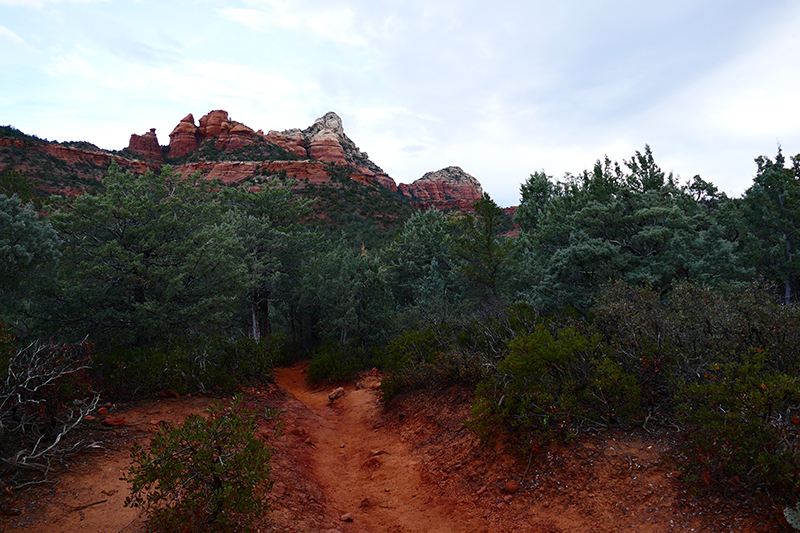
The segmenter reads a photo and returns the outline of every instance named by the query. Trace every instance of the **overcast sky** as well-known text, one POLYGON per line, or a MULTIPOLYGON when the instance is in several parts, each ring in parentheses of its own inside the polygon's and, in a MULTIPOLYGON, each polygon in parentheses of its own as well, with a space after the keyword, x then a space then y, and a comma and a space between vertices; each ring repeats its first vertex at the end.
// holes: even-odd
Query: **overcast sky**
POLYGON ((124 149, 132 133, 142 134, 155 126, 161 144, 168 144, 170 131, 189 112, 197 119, 213 109, 227 109, 232 119, 265 131, 307 127, 329 110, 341 115, 346 134, 397 182, 408 183, 433 170, 456 164, 477 178, 499 205, 517 205, 520 184, 539 169, 557 178, 584 170, 605 155, 622 162, 649 143, 659 166, 686 181, 697 173, 733 197, 750 187, 758 155, 774 156, 780 143, 788 156, 800 151, 800 2, 775 0, 608 1, 306 0, 0 0, 0 123, 49 140, 85 140, 107 149, 124 149))

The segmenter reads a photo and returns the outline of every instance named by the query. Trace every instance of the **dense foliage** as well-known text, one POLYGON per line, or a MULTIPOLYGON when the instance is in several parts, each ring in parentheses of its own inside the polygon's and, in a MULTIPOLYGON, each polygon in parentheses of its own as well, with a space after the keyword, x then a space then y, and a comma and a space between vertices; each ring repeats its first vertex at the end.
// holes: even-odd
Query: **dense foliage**
MULTIPOLYGON (((95 386, 122 395, 167 388, 185 391, 236 388, 237 383, 268 378, 275 361, 311 355, 313 380, 344 380, 358 370, 378 365, 390 373, 382 388, 385 400, 405 388, 458 383, 476 388, 473 425, 489 440, 500 431, 509 432, 523 450, 539 449, 587 431, 676 425, 685 431, 685 478, 704 490, 740 491, 787 504, 799 499, 800 315, 796 307, 800 266, 800 157, 758 157, 753 185, 739 198, 730 198, 697 176, 687 182, 660 170, 649 147, 618 164, 604 157, 589 170, 557 180, 539 171, 523 184, 513 232, 502 209, 485 193, 469 212, 413 211, 389 192, 351 179, 349 169, 330 165, 331 182, 323 186, 304 185, 304 201, 283 176, 259 176, 240 188, 175 175, 170 168, 137 176, 111 166, 100 191, 47 204, 55 213, 47 222, 9 193, 26 194, 19 173, 3 177, 0 221, 19 232, 12 245, 0 240, 0 260, 4 264, 2 321, 25 343, 52 336, 60 342, 88 338, 96 346, 90 375, 95 386)), ((254 148, 263 159, 282 156, 266 145, 254 148)), ((216 157, 211 144, 196 157, 216 157)))

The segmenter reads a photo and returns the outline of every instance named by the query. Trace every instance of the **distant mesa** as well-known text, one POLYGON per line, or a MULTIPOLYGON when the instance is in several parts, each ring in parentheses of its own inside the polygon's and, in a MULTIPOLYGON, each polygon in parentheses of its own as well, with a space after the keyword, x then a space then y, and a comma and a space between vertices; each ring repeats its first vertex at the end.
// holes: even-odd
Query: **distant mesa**
MULTIPOLYGON (((392 191, 398 191, 412 200, 413 205, 421 208, 458 209, 470 209, 475 200, 481 198, 482 190, 479 181, 455 165, 435 172, 430 172, 412 183, 399 185, 377 165, 345 134, 342 120, 335 112, 328 112, 306 129, 293 129, 263 133, 231 119, 227 111, 215 110, 205 115, 196 123, 193 115, 189 114, 178 123, 170 134, 168 158, 176 158, 189 155, 209 141, 213 141, 215 149, 228 152, 248 146, 267 142, 277 146, 299 159, 291 161, 209 161, 186 163, 175 169, 182 174, 197 172, 227 183, 242 181, 252 176, 255 172, 268 173, 282 172, 306 183, 324 183, 331 179, 325 163, 353 168, 351 178, 366 183, 374 183, 392 191)), ((154 129, 143 135, 132 134, 128 149, 148 160, 162 164, 164 160, 154 129)))

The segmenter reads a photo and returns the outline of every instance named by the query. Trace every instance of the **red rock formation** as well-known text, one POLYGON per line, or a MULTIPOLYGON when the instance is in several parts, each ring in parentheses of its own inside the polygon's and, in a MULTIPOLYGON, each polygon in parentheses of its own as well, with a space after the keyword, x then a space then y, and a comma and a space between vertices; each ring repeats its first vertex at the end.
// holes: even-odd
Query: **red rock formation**
POLYGON ((221 110, 214 110, 199 119, 199 127, 194 125, 194 119, 192 114, 187 115, 176 127, 170 135, 170 148, 169 157, 179 157, 187 154, 196 149, 209 139, 216 138, 215 147, 225 151, 230 151, 259 142, 260 137, 255 131, 243 124, 230 120, 227 111, 221 110))
POLYGON ((158 169, 158 164, 137 160, 131 160, 97 149, 81 149, 43 141, 33 141, 15 138, 0 137, 0 147, 13 147, 25 153, 25 158, 10 157, 0 161, 0 175, 8 170, 18 170, 30 180, 36 189, 47 194, 59 194, 73 196, 83 193, 83 187, 71 179, 65 180, 67 176, 77 176, 84 179, 94 179, 101 180, 106 174, 108 166, 114 161, 122 168, 141 175, 148 170, 158 169), (61 161, 42 175, 41 161, 45 159, 61 161))
MULTIPOLYGON (((315 121, 314 125, 305 131, 306 144, 309 157, 325 162, 345 166, 349 165, 345 154, 345 136, 341 119, 334 112, 330 112, 315 121)), ((355 163, 351 166, 356 167, 355 163)))
POLYGON ((171 158, 183 156, 198 148, 198 129, 195 125, 193 116, 191 113, 180 121, 170 134, 170 148, 168 156, 171 158))
POLYGON ((250 128, 243 124, 232 122, 227 122, 222 124, 220 135, 215 145, 218 148, 227 151, 235 150, 246 146, 255 144, 258 140, 257 134, 250 128))
MULTIPOLYGON (((199 126, 195 126, 193 116, 189 115, 180 122, 170 135, 170 158, 185 155, 196 149, 209 139, 216 138, 215 147, 224 151, 230 151, 266 140, 301 158, 307 158, 312 161, 288 162, 274 162, 271 167, 284 167, 288 175, 298 180, 306 180, 310 183, 321 183, 329 180, 329 175, 324 169, 324 163, 348 166, 354 169, 351 178, 367 183, 374 183, 393 191, 397 191, 397 184, 345 135, 341 119, 336 113, 330 112, 316 120, 313 125, 304 130, 292 129, 281 132, 271 130, 265 136, 261 130, 257 132, 246 126, 230 119, 225 110, 215 110, 200 118, 199 126)), ((191 168, 227 182, 237 182, 249 177, 253 168, 262 169, 262 165, 232 165, 226 162, 201 164, 202 169, 196 165, 188 165, 179 168, 191 168), (213 165, 219 165, 219 169, 213 170, 213 165)))
POLYGON ((304 159, 308 157, 308 153, 305 147, 305 138, 299 128, 282 132, 270 131, 265 135, 265 139, 269 142, 276 145, 293 154, 304 159))
POLYGON ((217 179, 227 184, 240 182, 249 179, 255 174, 266 175, 277 174, 283 171, 288 177, 298 181, 298 186, 302 188, 306 183, 315 184, 328 183, 330 177, 323 163, 318 161, 286 161, 256 162, 228 162, 201 162, 189 163, 175 168, 176 172, 184 176, 198 173, 208 179, 217 179))
MULTIPOLYGON (((199 121, 198 135, 202 138, 205 139, 220 135, 224 124, 229 122, 228 112, 223 110, 215 110, 202 117, 199 121)), ((226 129, 230 128, 226 125, 226 129)))
POLYGON ((400 192, 411 199, 417 205, 424 207, 435 207, 441 209, 458 209, 471 208, 472 204, 482 196, 482 188, 478 180, 465 172, 459 167, 452 166, 441 170, 427 173, 421 178, 410 184, 399 184, 400 192))
POLYGON ((157 168, 152 164, 140 161, 130 160, 100 151, 96 152, 67 147, 53 143, 44 146, 44 151, 50 155, 67 163, 73 165, 77 163, 87 163, 101 167, 108 167, 112 160, 117 162, 123 169, 129 169, 136 173, 143 173, 150 169, 157 168))
POLYGON ((132 151, 148 159, 159 162, 163 162, 163 155, 155 132, 155 128, 151 128, 149 132, 142 135, 132 134, 130 139, 128 148, 132 151))

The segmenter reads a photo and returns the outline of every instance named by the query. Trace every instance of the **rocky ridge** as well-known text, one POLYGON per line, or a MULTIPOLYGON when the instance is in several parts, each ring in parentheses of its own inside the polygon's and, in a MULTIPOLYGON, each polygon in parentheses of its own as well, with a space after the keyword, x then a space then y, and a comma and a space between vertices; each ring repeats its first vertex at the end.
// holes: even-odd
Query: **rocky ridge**
POLYGON ((160 145, 154 128, 143 134, 132 134, 127 148, 116 153, 79 143, 56 143, 25 135, 15 130, 10 138, 0 130, 0 172, 17 170, 42 181, 41 190, 51 193, 60 191, 75 194, 92 187, 91 183, 100 181, 112 159, 123 168, 138 173, 157 169, 165 162, 172 164, 177 172, 184 175, 196 173, 228 183, 265 179, 280 174, 295 179, 298 188, 329 183, 334 174, 399 193, 409 198, 416 208, 470 209, 474 201, 480 198, 482 189, 478 181, 458 167, 451 167, 428 173, 413 183, 397 185, 394 179, 387 174, 345 134, 342 120, 335 112, 328 112, 306 129, 262 132, 232 119, 226 110, 213 110, 196 121, 191 113, 181 119, 169 135, 169 144, 165 148, 160 145), (42 154, 33 161, 27 154, 42 154), (336 167, 350 169, 343 172, 336 167))
MULTIPOLYGON (((265 134, 260 130, 256 131, 230 118, 225 110, 215 110, 202 117, 196 126, 192 113, 183 118, 170 134, 169 158, 187 156, 212 139, 217 150, 229 151, 266 141, 299 158, 296 162, 272 161, 268 163, 242 162, 192 162, 180 166, 176 169, 183 174, 196 172, 230 183, 244 180, 256 173, 265 174, 284 171, 290 176, 302 182, 318 184, 327 182, 330 178, 324 164, 331 164, 353 168, 351 178, 366 183, 375 183, 391 191, 397 191, 411 199, 415 206, 424 208, 433 207, 444 209, 469 209, 474 201, 480 198, 482 191, 479 181, 458 167, 451 166, 436 172, 429 172, 413 183, 399 185, 364 153, 345 133, 341 118, 335 112, 328 112, 307 129, 271 130, 265 134)), ((142 136, 132 135, 129 149, 145 157, 156 152, 150 145, 144 145, 143 141, 150 133, 142 136)), ((148 142, 156 136, 152 129, 148 142)))

